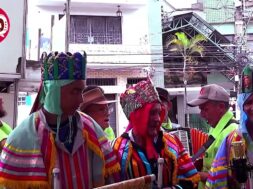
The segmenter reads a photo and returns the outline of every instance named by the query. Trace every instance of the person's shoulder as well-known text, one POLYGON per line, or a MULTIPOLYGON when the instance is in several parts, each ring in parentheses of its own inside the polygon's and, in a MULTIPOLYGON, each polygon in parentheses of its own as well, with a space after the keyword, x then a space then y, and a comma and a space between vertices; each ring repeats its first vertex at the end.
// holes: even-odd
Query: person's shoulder
POLYGON ((123 133, 122 135, 114 139, 111 143, 112 147, 117 150, 118 150, 123 147, 126 147, 127 142, 131 140, 130 139, 128 133, 123 133))
POLYGON ((8 137, 6 143, 9 145, 17 147, 24 145, 25 148, 34 145, 34 141, 35 141, 37 136, 36 132, 35 123, 35 119, 34 114, 31 114, 16 127, 13 130, 8 137))
POLYGON ((175 134, 172 133, 174 132, 163 132, 163 138, 165 138, 167 140, 174 140, 175 138, 175 134))
POLYGON ((1 130, 7 134, 8 134, 12 131, 12 127, 10 125, 3 121, 1 121, 1 123, 0 130, 1 130))
POLYGON ((80 111, 77 112, 80 117, 81 122, 82 124, 82 128, 83 130, 89 132, 87 133, 95 135, 99 138, 102 137, 106 137, 105 133, 104 132, 100 126, 89 116, 86 114, 82 112, 78 112, 80 111))
POLYGON ((230 120, 230 122, 229 126, 233 132, 234 129, 235 130, 237 130, 239 126, 239 121, 237 121, 237 120, 233 118, 233 119, 230 120))
POLYGON ((31 114, 18 125, 14 128, 12 133, 17 134, 15 133, 20 134, 24 133, 34 130, 30 128, 36 127, 35 126, 35 114, 31 114))
POLYGON ((12 128, 11 127, 8 123, 7 123, 2 120, 0 120, 0 128, 4 126, 12 128))
POLYGON ((128 133, 124 133, 120 136, 115 138, 113 141, 117 141, 122 142, 123 141, 130 140, 128 135, 126 134, 128 133))
POLYGON ((166 143, 166 145, 171 146, 177 147, 178 148, 183 146, 180 140, 176 134, 171 133, 163 132, 163 136, 164 140, 166 143))
POLYGON ((231 118, 227 123, 223 130, 222 131, 221 135, 219 136, 223 137, 228 135, 234 132, 234 131, 237 132, 236 129, 237 131, 239 127, 239 123, 235 118, 231 118))

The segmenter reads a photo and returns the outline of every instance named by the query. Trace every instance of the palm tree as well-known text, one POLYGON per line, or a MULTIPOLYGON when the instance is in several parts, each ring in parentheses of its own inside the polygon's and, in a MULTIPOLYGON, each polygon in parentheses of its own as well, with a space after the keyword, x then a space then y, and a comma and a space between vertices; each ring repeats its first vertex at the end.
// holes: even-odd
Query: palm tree
POLYGON ((176 32, 172 39, 167 42, 166 45, 169 50, 173 52, 177 52, 181 54, 183 58, 183 77, 185 101, 184 115, 186 115, 185 112, 187 110, 187 116, 186 126, 189 127, 189 117, 187 103, 187 87, 186 68, 187 64, 192 64, 198 62, 194 59, 193 54, 199 54, 202 58, 203 56, 204 47, 199 43, 207 40, 205 36, 198 34, 192 38, 190 39, 188 38, 184 32, 176 32))

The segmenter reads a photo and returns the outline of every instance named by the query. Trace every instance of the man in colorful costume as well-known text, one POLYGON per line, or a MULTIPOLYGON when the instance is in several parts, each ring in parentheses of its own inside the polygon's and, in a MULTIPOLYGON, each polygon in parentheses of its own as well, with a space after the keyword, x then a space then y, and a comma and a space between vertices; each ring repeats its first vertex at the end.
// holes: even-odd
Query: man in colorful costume
POLYGON ((59 172, 57 176, 61 189, 68 188, 82 189, 91 188, 104 185, 108 181, 112 179, 111 175, 117 172, 120 168, 115 156, 101 128, 91 119, 87 116, 76 111, 82 101, 82 91, 85 87, 86 65, 86 54, 82 55, 79 53, 64 53, 52 52, 48 56, 44 53, 42 57, 42 84, 32 111, 31 115, 15 128, 8 138, 1 155, 0 162, 0 185, 9 189, 16 188, 22 189, 29 188, 52 188, 54 181, 53 172, 59 172))
POLYGON ((211 127, 211 131, 209 132, 209 136, 208 141, 212 141, 208 147, 203 151, 204 155, 203 160, 203 165, 202 169, 199 173, 201 177, 201 181, 199 184, 198 188, 201 189, 205 188, 205 183, 208 177, 209 173, 208 173, 211 167, 212 163, 221 144, 225 137, 235 130, 236 130, 238 126, 232 112, 229 109, 229 95, 224 88, 218 85, 214 84, 210 84, 202 87, 197 98, 187 103, 189 106, 194 107, 199 106, 200 112, 200 116, 206 120, 211 127))
MULTIPOLYGON (((230 169, 233 167, 231 163, 235 156, 233 144, 240 141, 242 145, 240 148, 241 153, 245 155, 247 162, 253 165, 253 81, 253 64, 249 64, 244 67, 242 74, 240 95, 239 93, 237 102, 240 109, 240 121, 239 130, 235 131, 225 138, 218 151, 210 171, 210 175, 207 181, 206 186, 207 189, 213 189, 224 188, 224 189, 235 188, 236 189, 241 187, 237 179, 238 177, 242 177, 245 173, 248 174, 248 173, 245 167, 242 173, 236 175, 236 169, 230 169)), ((253 179, 250 173, 248 180, 246 177, 246 186, 243 188, 249 189, 253 189, 253 179)))
POLYGON ((163 175, 163 187, 172 186, 176 186, 180 189, 180 186, 185 189, 194 187, 199 181, 199 176, 188 154, 187 154, 178 138, 167 133, 163 133, 160 128, 164 118, 164 112, 157 92, 150 79, 146 81, 142 81, 138 83, 133 87, 128 88, 120 97, 120 102, 125 113, 129 120, 128 131, 124 133, 113 142, 113 148, 117 155, 121 166, 121 179, 124 180, 152 174, 157 174, 158 171, 157 166, 157 161, 158 157, 164 158, 164 167, 162 171, 163 175))

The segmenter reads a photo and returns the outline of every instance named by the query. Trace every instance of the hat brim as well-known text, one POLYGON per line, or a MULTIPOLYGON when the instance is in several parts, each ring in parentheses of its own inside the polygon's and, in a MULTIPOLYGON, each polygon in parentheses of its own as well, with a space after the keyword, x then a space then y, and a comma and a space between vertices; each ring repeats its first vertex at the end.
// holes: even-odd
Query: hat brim
POLYGON ((193 100, 187 103, 187 105, 191 107, 195 107, 203 104, 207 102, 209 100, 207 99, 197 99, 193 100))
POLYGON ((118 101, 116 100, 103 100, 96 102, 94 101, 90 101, 81 103, 80 105, 80 109, 81 111, 85 111, 86 108, 91 105, 94 104, 100 105, 114 103, 118 101))
POLYGON ((117 102, 117 100, 105 100, 101 101, 92 103, 90 104, 108 104, 117 102))

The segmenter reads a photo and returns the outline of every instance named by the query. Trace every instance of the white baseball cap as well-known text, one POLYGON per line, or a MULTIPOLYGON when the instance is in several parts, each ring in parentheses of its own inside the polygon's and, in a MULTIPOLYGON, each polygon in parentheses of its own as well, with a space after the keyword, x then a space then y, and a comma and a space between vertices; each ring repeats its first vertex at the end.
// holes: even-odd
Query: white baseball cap
POLYGON ((214 84, 210 84, 202 87, 197 98, 187 103, 188 106, 193 107, 201 105, 205 103, 210 100, 213 101, 229 102, 229 95, 227 91, 222 87, 218 85, 214 84))

